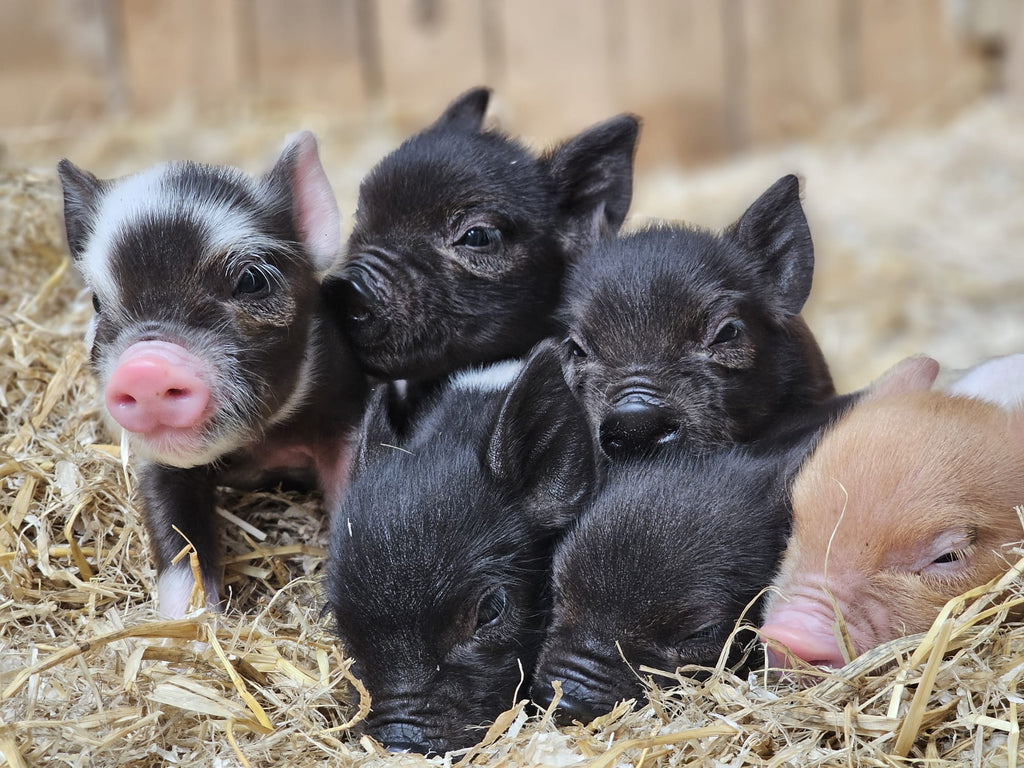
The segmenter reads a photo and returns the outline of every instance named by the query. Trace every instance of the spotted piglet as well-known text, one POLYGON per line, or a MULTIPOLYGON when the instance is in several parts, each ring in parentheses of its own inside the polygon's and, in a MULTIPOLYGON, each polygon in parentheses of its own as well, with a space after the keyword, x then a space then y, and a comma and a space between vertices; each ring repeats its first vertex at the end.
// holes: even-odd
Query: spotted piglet
POLYGON ((92 366, 102 388, 107 421, 114 430, 124 430, 130 450, 138 459, 144 511, 157 569, 159 608, 165 615, 176 617, 186 613, 195 584, 187 559, 171 562, 188 541, 196 548, 208 607, 219 607, 220 555, 215 490, 220 485, 250 488, 281 480, 322 487, 329 499, 337 499, 346 480, 350 436, 360 417, 367 386, 337 328, 324 320, 318 275, 332 263, 340 244, 339 213, 312 134, 304 132, 291 137, 272 170, 256 179, 231 168, 183 162, 166 164, 121 179, 101 180, 63 159, 57 168, 64 188, 66 230, 71 254, 92 293, 95 312, 88 334, 92 366))

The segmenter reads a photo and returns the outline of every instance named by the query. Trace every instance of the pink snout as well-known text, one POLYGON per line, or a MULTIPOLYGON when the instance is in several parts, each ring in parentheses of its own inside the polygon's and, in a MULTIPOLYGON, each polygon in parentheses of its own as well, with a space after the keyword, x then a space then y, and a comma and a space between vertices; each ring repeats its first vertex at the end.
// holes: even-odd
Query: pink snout
POLYGON ((759 633, 767 644, 768 666, 778 668, 787 668, 791 666, 785 652, 786 648, 791 655, 811 665, 838 668, 843 666, 846 662, 832 631, 831 625, 822 623, 812 616, 806 616, 795 611, 783 610, 769 616, 765 624, 760 628, 759 633))
POLYGON ((109 412, 116 422, 129 432, 147 435, 170 428, 183 430, 196 427, 203 422, 211 393, 199 374, 203 370, 199 360, 179 345, 160 341, 146 341, 134 344, 123 353, 106 387, 105 400, 109 412))

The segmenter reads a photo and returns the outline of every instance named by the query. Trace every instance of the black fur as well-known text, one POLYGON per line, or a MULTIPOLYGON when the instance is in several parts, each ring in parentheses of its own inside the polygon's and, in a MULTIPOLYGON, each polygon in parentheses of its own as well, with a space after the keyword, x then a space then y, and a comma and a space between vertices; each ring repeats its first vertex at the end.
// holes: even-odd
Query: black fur
MULTIPOLYGON (((688 665, 714 666, 745 608, 772 579, 788 535, 791 518, 784 486, 796 463, 788 456, 757 458, 739 447, 697 458, 675 445, 651 459, 633 459, 611 465, 606 486, 557 548, 554 560, 554 605, 551 626, 538 662, 531 697, 545 707, 552 701, 552 680, 562 681, 561 717, 585 722, 612 709, 618 700, 644 697, 644 688, 636 672, 641 664, 670 672, 688 665)), ((760 650, 743 659, 752 633, 744 631, 735 638, 727 655, 730 664, 745 666, 760 661, 760 650)), ((747 623, 756 626, 761 610, 757 606, 747 617, 747 623)))
POLYGON ((405 442, 389 427, 385 387, 377 388, 365 418, 354 479, 335 516, 327 578, 328 596, 341 638, 374 702, 364 729, 390 748, 439 753, 475 743, 483 733, 475 729, 511 706, 524 674, 524 695, 550 607, 547 585, 552 543, 586 501, 594 482, 595 460, 585 418, 564 383, 553 348, 544 344, 525 366, 510 388, 494 391, 441 389, 433 402, 425 405, 405 442))
POLYGON ((209 605, 217 605, 221 554, 214 493, 217 486, 255 487, 284 479, 315 488, 323 463, 342 462, 369 388, 340 332, 327 317, 313 260, 304 251, 293 199, 292 179, 297 152, 285 152, 272 171, 257 180, 230 168, 176 162, 162 170, 157 194, 164 204, 126 221, 108 242, 108 251, 86 259, 86 252, 96 231, 102 198, 118 181, 102 181, 63 159, 58 167, 65 195, 65 221, 70 251, 94 293, 95 319, 91 360, 104 388, 121 354, 135 342, 157 340, 180 346, 202 361, 205 383, 210 387, 212 415, 204 422, 200 439, 204 461, 156 453, 140 459, 141 494, 158 573, 164 573, 187 540, 196 548, 209 605), (212 246, 218 220, 183 214, 176 201, 186 201, 188 210, 230 209, 247 221, 251 240, 237 243, 237 253, 225 253, 212 246), (265 291, 246 294, 235 291, 242 273, 254 264, 275 274, 265 291), (298 387, 309 384, 307 395, 290 414, 269 423, 298 387), (308 381, 299 381, 305 356, 313 361, 308 381))
POLYGON ((481 128, 490 92, 478 87, 457 98, 434 124, 408 139, 370 172, 361 185, 355 224, 347 245, 347 257, 325 281, 325 288, 364 368, 382 379, 433 380, 466 365, 519 356, 557 329, 552 317, 559 300, 565 270, 588 245, 619 230, 632 196, 632 162, 639 124, 633 116, 620 116, 591 128, 538 158, 506 135, 481 128))
POLYGON ((765 192, 736 223, 720 235, 684 225, 659 225, 595 245, 572 269, 567 281, 563 319, 569 331, 563 355, 567 379, 584 404, 603 449, 613 457, 646 451, 660 444, 679 441, 700 449, 752 441, 775 431, 785 431, 788 420, 802 418, 835 396, 833 384, 819 347, 799 314, 810 291, 814 251, 801 207, 797 179, 788 175, 765 192))

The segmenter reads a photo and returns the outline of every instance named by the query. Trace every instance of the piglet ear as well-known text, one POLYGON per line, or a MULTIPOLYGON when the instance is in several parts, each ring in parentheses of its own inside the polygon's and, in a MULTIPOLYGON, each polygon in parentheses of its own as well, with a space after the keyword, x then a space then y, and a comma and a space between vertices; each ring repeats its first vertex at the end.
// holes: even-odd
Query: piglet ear
POLYGON ((290 191, 293 221, 301 242, 319 272, 330 267, 337 255, 341 245, 339 209, 332 189, 319 159, 317 140, 310 131, 302 131, 290 135, 286 140, 285 146, 270 176, 285 184, 290 191))
POLYGON ((436 128, 476 132, 481 131, 492 91, 485 87, 476 87, 465 92, 452 101, 431 127, 436 128))
POLYGON ((907 358, 897 363, 865 388, 863 396, 863 400, 872 400, 903 393, 930 390, 939 373, 939 363, 930 357, 919 355, 907 358))
POLYGON ((639 119, 631 115, 620 115, 592 127, 567 141, 546 155, 543 160, 554 186, 559 214, 563 220, 560 228, 571 252, 579 253, 603 236, 616 233, 621 226, 631 204, 633 181, 633 164, 640 123, 639 119))
POLYGON ((357 438, 355 456, 352 467, 352 478, 361 474, 388 452, 402 449, 398 447, 401 439, 393 425, 390 412, 392 396, 389 382, 376 385, 370 396, 357 438))
POLYGON ((809 228, 800 201, 799 179, 792 174, 780 179, 758 198, 726 232, 727 236, 760 262, 760 271, 768 290, 775 298, 775 305, 784 316, 793 316, 800 313, 810 293, 814 264, 813 245, 809 228))
POLYGON ((518 490, 524 498, 524 507, 540 527, 547 529, 563 528, 573 520, 596 483, 596 464, 594 443, 585 414, 565 383, 560 365, 556 345, 549 340, 539 344, 512 385, 500 410, 486 454, 486 464, 492 475, 501 485, 518 490))
POLYGON ((63 188, 64 204, 64 218, 70 252, 74 260, 80 260, 87 240, 92 231, 99 206, 99 201, 106 184, 91 173, 78 167, 66 159, 62 159, 56 167, 63 188))

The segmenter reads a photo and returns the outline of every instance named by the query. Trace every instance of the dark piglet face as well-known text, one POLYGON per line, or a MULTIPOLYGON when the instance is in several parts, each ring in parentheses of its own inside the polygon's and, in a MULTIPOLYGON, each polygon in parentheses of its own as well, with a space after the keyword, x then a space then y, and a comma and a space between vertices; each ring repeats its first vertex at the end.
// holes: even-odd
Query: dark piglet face
MULTIPOLYGON (((790 525, 784 490, 787 462, 780 459, 756 458, 736 449, 699 458, 668 450, 653 460, 624 462, 611 468, 605 488, 557 548, 553 569, 554 599, 552 621, 538 664, 531 692, 534 702, 548 707, 553 697, 552 681, 562 681, 561 718, 586 722, 612 709, 619 700, 644 697, 644 690, 635 671, 641 664, 670 672, 687 665, 715 666, 742 612, 772 580, 790 525)), ((730 664, 744 663, 745 646, 753 633, 741 633, 731 643, 727 656, 730 664)), ((755 625, 759 609, 755 607, 748 620, 755 625)))
POLYGON ((124 179, 102 181, 64 159, 58 168, 64 188, 66 226, 71 253, 92 292, 96 313, 90 328, 91 361, 104 390, 109 418, 128 432, 136 454, 173 467, 204 465, 262 435, 268 424, 287 418, 300 398, 304 380, 310 378, 309 339, 317 332, 313 308, 319 306, 317 270, 327 267, 340 246, 337 207, 319 164, 314 136, 304 133, 295 135, 270 173, 255 179, 232 168, 185 163, 166 164, 124 179), (174 371, 168 395, 148 403, 149 371, 164 364, 174 371))
POLYGON ((735 224, 719 235, 679 225, 660 225, 599 244, 578 263, 568 278, 563 313, 569 331, 565 347, 566 377, 582 401, 604 451, 614 459, 676 441, 703 448, 753 440, 781 420, 801 412, 835 394, 821 351, 799 314, 810 292, 814 250, 800 203, 797 179, 791 175, 778 181, 753 204, 735 224))
POLYGON ((482 127, 490 91, 478 87, 456 99, 433 125, 410 138, 373 169, 361 186, 354 228, 347 245, 347 257, 324 285, 365 369, 382 378, 431 379, 466 365, 522 355, 555 329, 552 322, 566 266, 589 244, 619 228, 628 210, 632 192, 632 160, 639 122, 631 116, 621 116, 595 126, 538 158, 512 139, 482 127))
POLYGON ((545 346, 530 360, 511 386, 495 391, 464 389, 461 384, 443 391, 401 450, 388 447, 401 443, 387 422, 385 393, 378 392, 367 414, 354 480, 335 517, 328 577, 328 593, 340 636, 374 702, 364 730, 393 750, 441 753, 475 743, 483 733, 477 729, 511 706, 521 685, 525 687, 542 639, 549 607, 548 576, 553 538, 568 524, 586 498, 594 481, 595 461, 585 419, 564 384, 554 350, 545 346))

